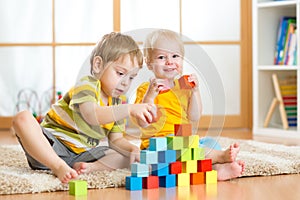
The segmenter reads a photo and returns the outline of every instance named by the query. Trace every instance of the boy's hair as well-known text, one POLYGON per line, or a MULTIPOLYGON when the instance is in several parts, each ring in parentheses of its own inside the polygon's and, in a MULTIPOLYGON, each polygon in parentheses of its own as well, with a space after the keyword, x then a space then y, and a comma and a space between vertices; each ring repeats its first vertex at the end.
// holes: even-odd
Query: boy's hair
POLYGON ((117 60, 121 57, 125 55, 129 54, 130 56, 131 61, 133 62, 135 58, 137 59, 139 67, 141 68, 143 64, 143 56, 141 51, 139 48, 138 44, 134 41, 132 37, 127 35, 122 34, 120 33, 112 32, 109 34, 107 34, 103 36, 101 40, 92 51, 90 58, 91 69, 90 70, 91 74, 93 74, 93 61, 95 56, 99 56, 102 58, 103 66, 104 66, 109 62, 113 62, 117 60))
POLYGON ((143 52, 144 50, 144 56, 147 62, 149 62, 151 58, 151 55, 154 49, 156 43, 161 40, 165 40, 167 42, 174 42, 179 45, 177 46, 179 47, 181 56, 184 56, 184 46, 183 42, 181 38, 177 33, 170 30, 164 29, 159 29, 150 33, 147 37, 144 43, 144 47, 143 52))

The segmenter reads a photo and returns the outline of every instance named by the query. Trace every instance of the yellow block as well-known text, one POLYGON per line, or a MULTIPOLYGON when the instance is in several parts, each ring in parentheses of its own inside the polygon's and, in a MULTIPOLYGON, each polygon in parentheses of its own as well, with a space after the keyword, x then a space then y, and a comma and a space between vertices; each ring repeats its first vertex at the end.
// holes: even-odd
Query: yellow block
POLYGON ((199 135, 193 135, 191 136, 186 136, 184 139, 184 148, 195 148, 199 147, 199 135))
POLYGON ((197 173, 197 160, 188 160, 190 161, 182 162, 182 172, 185 173, 197 173))
POLYGON ((217 171, 215 170, 211 170, 213 171, 207 171, 206 174, 206 184, 215 183, 217 183, 217 171))
POLYGON ((189 186, 190 184, 190 174, 188 173, 180 173, 182 174, 177 174, 177 186, 189 186))

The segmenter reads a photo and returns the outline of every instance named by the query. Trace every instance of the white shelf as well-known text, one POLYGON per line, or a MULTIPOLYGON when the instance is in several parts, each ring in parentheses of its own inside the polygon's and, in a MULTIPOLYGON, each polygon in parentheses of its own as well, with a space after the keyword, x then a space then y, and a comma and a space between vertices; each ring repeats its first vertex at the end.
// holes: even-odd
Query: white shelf
POLYGON ((299 51, 300 41, 300 34, 298 30, 297 34, 298 58, 298 63, 296 66, 284 65, 274 65, 274 60, 279 22, 281 16, 293 16, 297 18, 297 27, 300 27, 299 19, 300 17, 300 0, 285 0, 281 1, 263 0, 253 0, 253 70, 253 134, 254 138, 261 137, 268 138, 271 140, 277 139, 280 143, 281 139, 283 144, 288 139, 292 141, 294 140, 300 141, 300 116, 299 112, 300 98, 300 68, 299 59, 300 55, 299 51), (264 127, 264 122, 271 103, 275 95, 272 79, 272 76, 275 72, 280 77, 292 75, 297 77, 297 127, 290 127, 286 131, 282 126, 278 107, 276 107, 274 114, 271 119, 270 123, 268 127, 264 127))

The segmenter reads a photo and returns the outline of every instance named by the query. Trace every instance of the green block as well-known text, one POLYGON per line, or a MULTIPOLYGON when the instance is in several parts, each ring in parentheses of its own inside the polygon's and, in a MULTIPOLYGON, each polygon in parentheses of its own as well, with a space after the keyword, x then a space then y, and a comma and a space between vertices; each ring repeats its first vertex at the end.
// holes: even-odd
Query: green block
POLYGON ((197 135, 193 135, 191 136, 185 136, 184 139, 184 144, 183 148, 197 148, 199 145, 199 136, 197 135))
POLYGON ((204 148, 198 147, 196 148, 192 148, 192 160, 204 160, 205 158, 205 152, 204 148))
POLYGON ((184 137, 180 136, 167 136, 167 149, 170 150, 179 150, 183 148, 184 141, 184 137))
POLYGON ((182 162, 184 161, 188 161, 192 160, 192 149, 190 148, 184 148, 182 149, 177 151, 177 160, 182 162))
POLYGON ((69 181, 69 194, 71 195, 80 196, 87 195, 87 182, 82 180, 71 180, 73 181, 69 181))

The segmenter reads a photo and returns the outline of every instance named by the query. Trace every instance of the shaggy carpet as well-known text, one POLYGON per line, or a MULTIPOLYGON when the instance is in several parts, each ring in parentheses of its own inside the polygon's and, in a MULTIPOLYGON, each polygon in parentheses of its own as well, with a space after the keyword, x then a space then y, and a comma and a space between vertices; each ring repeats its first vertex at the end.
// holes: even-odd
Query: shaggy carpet
MULTIPOLYGON (((61 184, 59 180, 49 171, 35 171, 30 169, 28 165, 22 148, 18 145, 2 145, 0 148, 1 155, 0 162, 0 194, 34 193, 43 192, 47 192, 63 190, 68 190, 68 184, 61 184)), ((224 149, 234 142, 239 142, 241 147, 237 159, 245 161, 246 166, 243 176, 260 176, 284 174, 300 173, 300 146, 288 146, 264 143, 250 140, 238 140, 220 137, 219 142, 224 149)), ((103 171, 80 175, 79 179, 88 181, 88 188, 97 188, 120 187, 125 185, 125 177, 131 174, 128 169, 122 169, 111 172, 103 171)))

